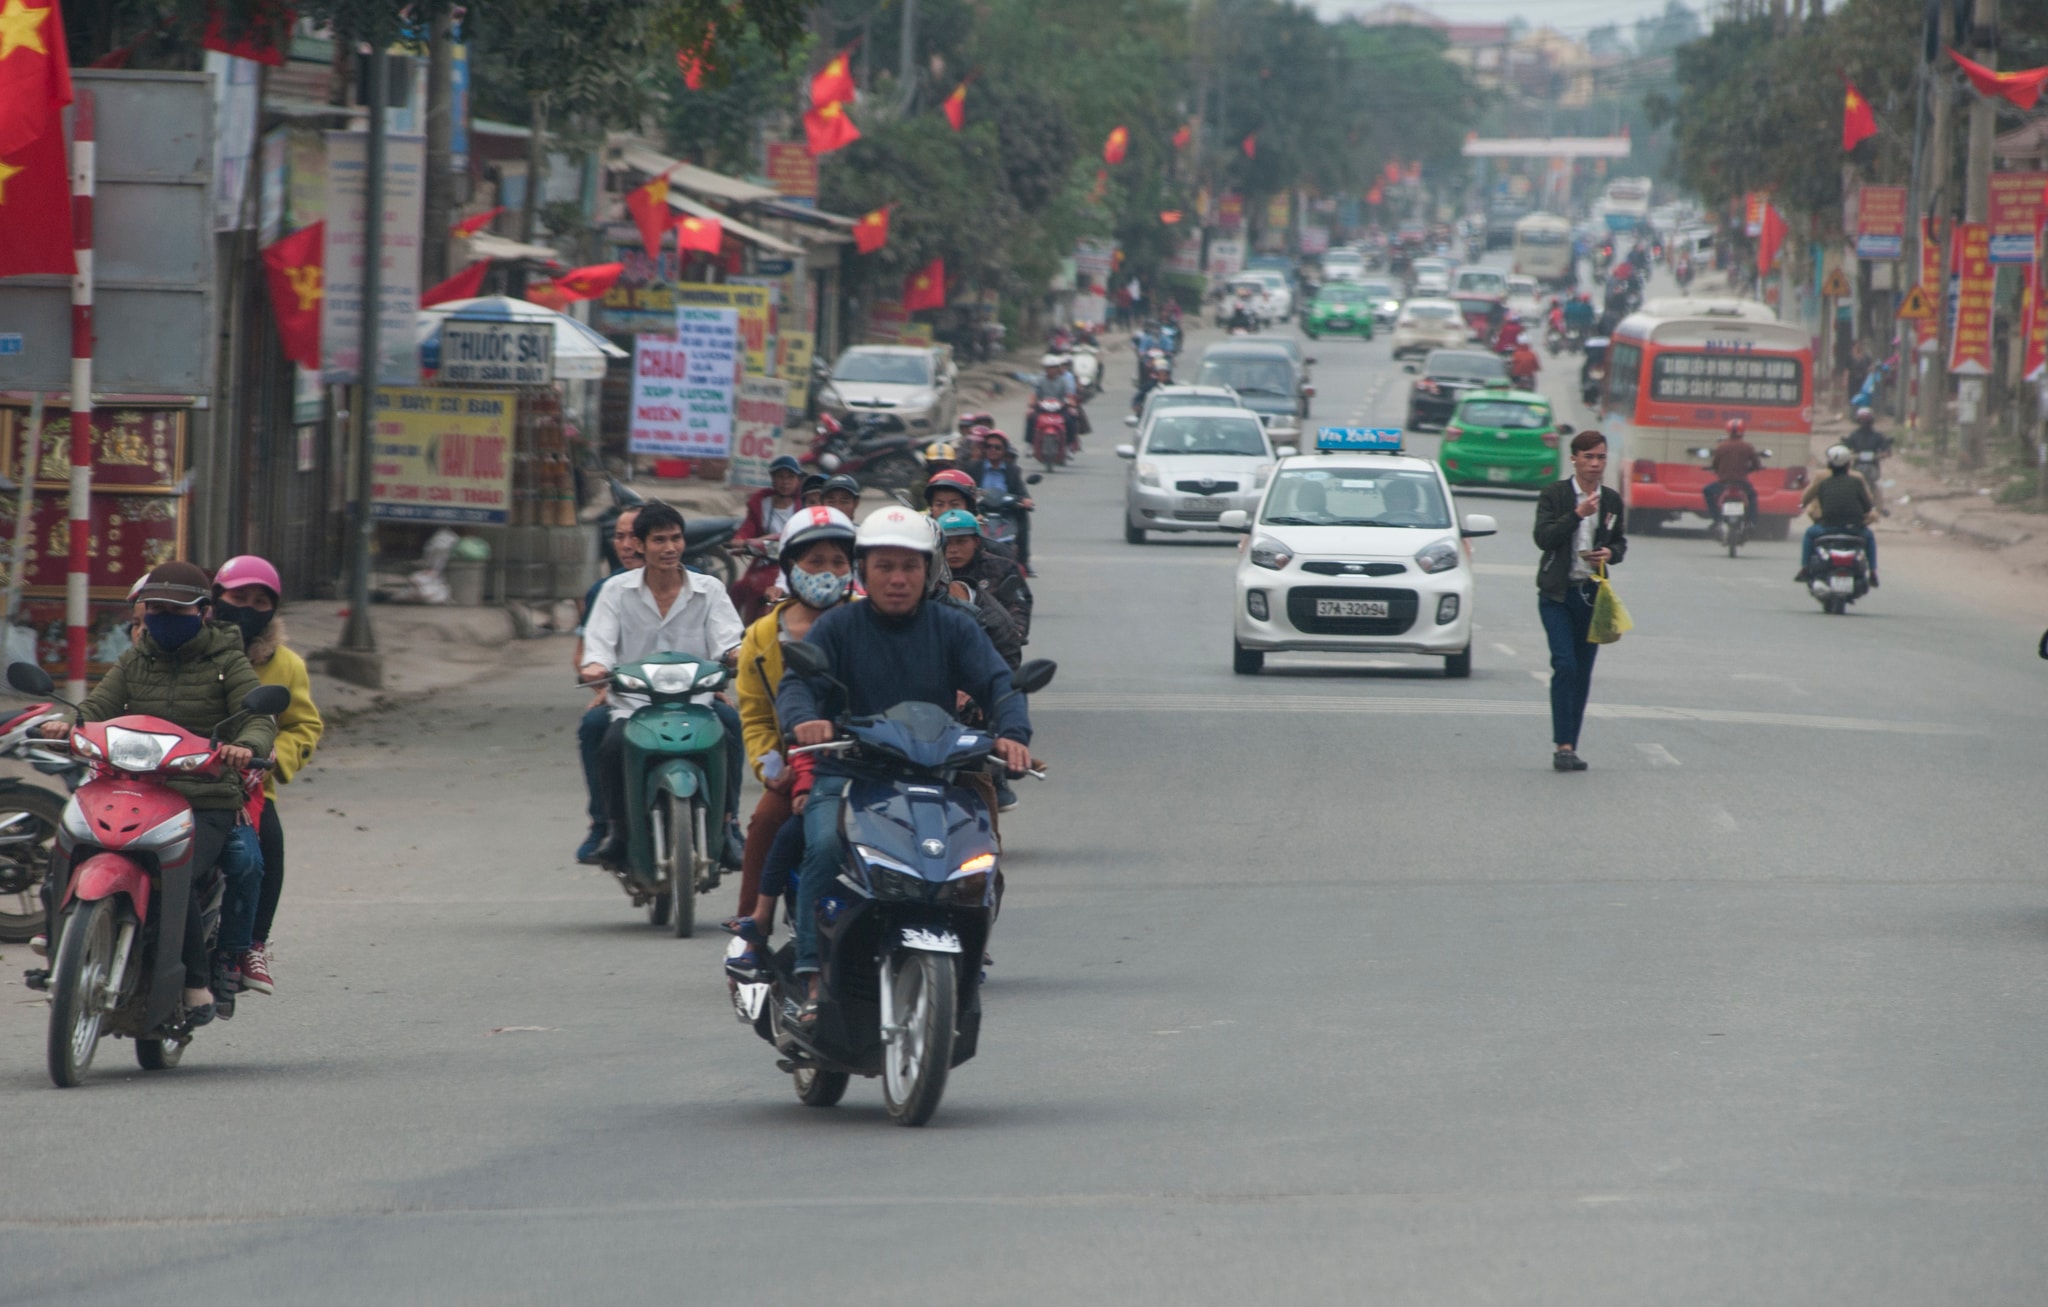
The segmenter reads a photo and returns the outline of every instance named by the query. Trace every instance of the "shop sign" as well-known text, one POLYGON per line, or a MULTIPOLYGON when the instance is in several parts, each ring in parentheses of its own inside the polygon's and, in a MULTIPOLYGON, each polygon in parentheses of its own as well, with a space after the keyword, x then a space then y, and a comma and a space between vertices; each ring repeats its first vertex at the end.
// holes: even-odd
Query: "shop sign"
POLYGON ((735 409, 733 439, 728 468, 728 485, 747 487, 760 487, 770 485, 769 463, 776 457, 791 386, 785 379, 748 375, 740 381, 735 409))
POLYGON ((475 525, 503 525, 509 521, 513 443, 515 428, 515 396, 500 392, 418 388, 381 387, 376 390, 372 420, 372 514, 376 519, 475 525))
POLYGON ((733 426, 734 392, 740 354, 738 311, 730 309, 678 308, 676 333, 671 339, 643 334, 636 342, 629 448, 632 453, 697 458, 728 458, 733 426))
POLYGON ((487 385, 544 386, 553 382, 554 325, 547 322, 482 322, 451 318, 444 321, 440 333, 439 382, 450 385, 483 384, 487 385))

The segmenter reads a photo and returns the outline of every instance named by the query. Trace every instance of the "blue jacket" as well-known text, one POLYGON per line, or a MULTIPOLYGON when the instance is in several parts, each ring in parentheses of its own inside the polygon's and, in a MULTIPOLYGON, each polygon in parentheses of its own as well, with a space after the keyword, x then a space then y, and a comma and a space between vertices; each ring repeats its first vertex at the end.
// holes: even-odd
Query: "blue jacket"
MULTIPOLYGON (((957 606, 926 601, 905 618, 887 618, 866 601, 839 606, 818 617, 805 639, 828 653, 832 674, 849 690, 849 715, 877 715, 902 702, 921 701, 953 712, 957 691, 965 691, 990 713, 996 735, 1029 743, 1031 730, 1024 696, 1013 694, 1010 670, 972 615, 957 606)), ((811 685, 787 670, 778 686, 776 713, 784 729, 832 716, 821 708, 818 696, 838 697, 829 684, 811 685)))

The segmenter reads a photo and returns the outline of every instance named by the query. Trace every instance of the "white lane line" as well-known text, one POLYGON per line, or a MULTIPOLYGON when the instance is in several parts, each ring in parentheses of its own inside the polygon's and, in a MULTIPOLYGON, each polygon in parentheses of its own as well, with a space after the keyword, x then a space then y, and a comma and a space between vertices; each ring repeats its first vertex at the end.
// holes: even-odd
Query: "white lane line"
POLYGON ((1518 656, 1516 650, 1512 647, 1503 643, 1495 642, 1492 646, 1495 650, 1505 657, 1510 658, 1514 658, 1518 656))
POLYGON ((1550 672, 1534 669, 1529 669, 1528 672, 1531 678, 1539 683, 1547 683, 1550 676, 1550 672))
POLYGON ((1681 762, 1662 745, 1655 743, 1638 743, 1635 747, 1642 753, 1651 767, 1656 768, 1681 766, 1681 762))
MULTIPOLYGON (((1547 702, 1414 696, 1343 696, 1274 693, 1269 695, 1156 694, 1077 691, 1036 696, 1033 709, 1091 712, 1153 712, 1199 717, 1221 713, 1370 715, 1545 716, 1550 710, 1547 702)), ((1979 733, 1941 723, 1896 721, 1838 716, 1633 704, 1593 703, 1587 707, 1588 715, 1599 719, 1674 722, 1938 736, 1971 736, 1979 733)), ((1549 673, 1531 670, 1532 679, 1546 680, 1549 673)))
POLYGON ((1709 819, 1716 828, 1724 832, 1733 832, 1739 828, 1739 822, 1723 807, 1716 805, 1709 808, 1708 813, 1709 819))

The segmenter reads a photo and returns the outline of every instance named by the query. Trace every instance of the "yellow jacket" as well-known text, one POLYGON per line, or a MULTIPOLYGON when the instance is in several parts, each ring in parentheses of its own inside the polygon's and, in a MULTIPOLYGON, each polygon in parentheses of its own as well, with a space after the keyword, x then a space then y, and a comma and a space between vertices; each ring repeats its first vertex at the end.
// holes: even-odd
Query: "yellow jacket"
POLYGON ((275 803, 278 785, 288 783, 312 755, 324 731, 324 721, 311 696, 309 674, 302 658, 284 645, 285 634, 281 617, 275 617, 263 635, 249 645, 247 652, 262 684, 283 686, 291 692, 291 703, 278 717, 274 768, 266 778, 266 796, 275 803))
POLYGON ((734 673, 743 744, 747 760, 759 781, 766 782, 761 760, 768 753, 781 751, 781 734, 775 712, 775 695, 782 673, 780 604, 749 625, 740 644, 734 673))

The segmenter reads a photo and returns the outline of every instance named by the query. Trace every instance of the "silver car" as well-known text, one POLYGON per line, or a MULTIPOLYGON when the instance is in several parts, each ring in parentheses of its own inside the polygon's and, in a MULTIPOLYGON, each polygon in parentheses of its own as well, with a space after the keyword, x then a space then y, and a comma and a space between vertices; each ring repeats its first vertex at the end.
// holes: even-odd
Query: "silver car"
POLYGON ((1196 407, 1163 406, 1150 413, 1141 427, 1135 444, 1116 447, 1118 456, 1131 462, 1126 491, 1125 538, 1128 543, 1144 544, 1148 531, 1220 531, 1218 520, 1226 510, 1256 508, 1278 456, 1294 452, 1290 445, 1277 452, 1259 416, 1245 408, 1208 405, 1196 407))
POLYGON ((865 345, 852 347, 841 354, 818 397, 819 408, 840 418, 852 411, 893 415, 902 430, 918 436, 953 432, 958 407, 957 374, 949 346, 903 346, 865 345))

